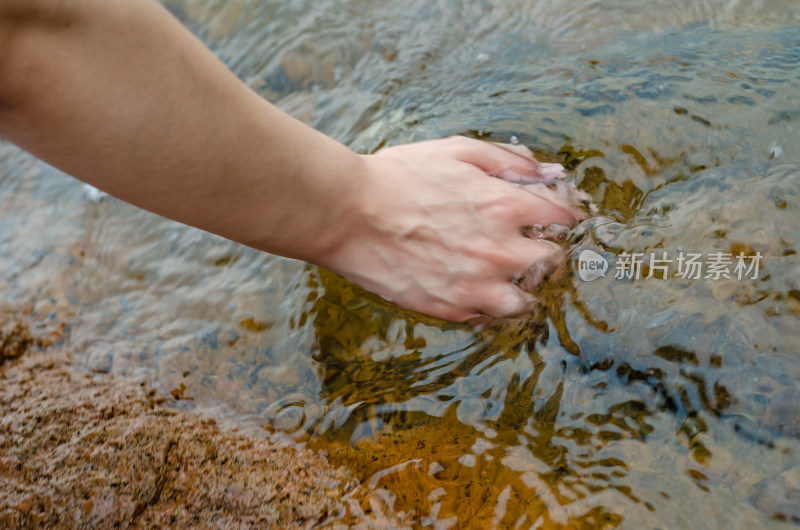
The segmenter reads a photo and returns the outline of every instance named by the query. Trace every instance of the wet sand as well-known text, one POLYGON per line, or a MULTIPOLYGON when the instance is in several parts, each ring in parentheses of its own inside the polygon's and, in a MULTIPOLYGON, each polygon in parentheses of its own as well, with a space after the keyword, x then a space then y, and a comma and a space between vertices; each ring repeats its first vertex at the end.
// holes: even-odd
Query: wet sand
POLYGON ((268 440, 220 429, 213 420, 167 408, 167 400, 145 384, 118 379, 106 374, 89 374, 79 371, 57 345, 45 348, 58 334, 58 329, 37 336, 21 318, 0 312, 0 528, 48 528, 185 527, 202 528, 325 527, 396 528, 403 525, 346 470, 332 466, 324 457, 305 449, 277 446, 268 440))

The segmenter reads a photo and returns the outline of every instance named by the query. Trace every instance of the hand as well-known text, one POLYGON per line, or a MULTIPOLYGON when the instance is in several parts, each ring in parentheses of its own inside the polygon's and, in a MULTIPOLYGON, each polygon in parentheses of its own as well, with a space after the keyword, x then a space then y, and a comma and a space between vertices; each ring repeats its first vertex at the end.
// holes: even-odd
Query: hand
POLYGON ((562 260, 562 252, 556 244, 524 238, 521 228, 532 225, 571 224, 584 215, 527 191, 520 186, 504 180, 531 182, 562 176, 563 170, 559 164, 539 164, 526 147, 482 142, 461 136, 383 149, 374 155, 361 155, 367 171, 356 207, 354 229, 343 236, 341 245, 317 262, 400 306, 448 320, 463 321, 482 315, 498 318, 522 313, 533 308, 534 298, 514 285, 513 280, 533 267, 541 272, 562 260))

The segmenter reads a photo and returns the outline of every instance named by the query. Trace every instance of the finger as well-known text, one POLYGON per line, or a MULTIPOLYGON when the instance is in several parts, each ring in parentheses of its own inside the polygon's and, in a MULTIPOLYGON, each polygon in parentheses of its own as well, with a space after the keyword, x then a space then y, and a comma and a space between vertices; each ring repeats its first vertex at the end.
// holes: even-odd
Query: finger
POLYGON ((525 184, 521 185, 522 189, 569 209, 574 208, 583 203, 591 202, 592 198, 588 193, 579 189, 574 186, 561 183, 551 186, 541 183, 534 184, 525 184))
POLYGON ((530 257, 528 262, 514 276, 514 282, 518 287, 524 291, 532 291, 545 280, 546 277, 556 269, 559 265, 564 263, 565 259, 564 253, 559 245, 546 241, 528 241, 530 247, 528 253, 530 257))
POLYGON ((418 308, 417 310, 434 317, 454 322, 464 322, 474 318, 481 314, 471 309, 457 307, 441 301, 427 303, 424 307, 418 308))
POLYGON ((485 142, 462 137, 451 138, 456 144, 456 157, 460 160, 475 166, 482 170, 485 174, 516 182, 537 182, 554 178, 555 174, 561 175, 558 169, 561 165, 544 164, 541 172, 538 167, 542 166, 533 156, 529 149, 523 146, 517 146, 485 142))
POLYGON ((591 196, 573 186, 569 186, 562 183, 555 186, 548 186, 540 183, 538 184, 527 184, 520 186, 525 190, 541 198, 574 212, 578 219, 586 219, 586 212, 579 206, 582 204, 591 200, 591 196))
POLYGON ((523 291, 511 283, 502 282, 495 285, 489 289, 489 293, 480 310, 485 314, 495 318, 500 318, 518 315, 532 310, 536 303, 536 298, 530 294, 523 291))
MULTIPOLYGON (((495 146, 523 157, 530 160, 536 164, 537 177, 533 181, 538 181, 543 180, 546 182, 550 182, 556 179, 562 179, 566 177, 567 173, 564 167, 558 163, 546 163, 538 161, 531 150, 525 146, 521 145, 498 143, 493 143, 489 145, 495 146)), ((532 179, 522 179, 529 182, 532 179)))
POLYGON ((539 262, 556 263, 563 259, 563 250, 556 244, 548 241, 531 239, 521 234, 521 238, 516 236, 510 246, 503 248, 506 253, 498 263, 502 263, 501 269, 497 270, 496 278, 506 274, 504 279, 511 280, 516 278, 534 264, 539 262))
POLYGON ((478 331, 483 329, 497 320, 486 315, 476 314, 475 316, 464 321, 465 323, 470 325, 478 331))
POLYGON ((490 145, 500 148, 512 153, 523 157, 535 163, 538 163, 532 151, 526 146, 520 144, 516 144, 500 143, 490 142, 490 145))
POLYGON ((563 203, 559 203, 526 190, 520 187, 518 190, 517 198, 519 202, 518 218, 519 226, 546 225, 554 223, 566 225, 571 225, 576 221, 585 217, 585 213, 576 208, 570 207, 563 203))
POLYGON ((537 168, 540 178, 546 182, 551 182, 556 179, 561 179, 566 178, 567 174, 566 170, 561 164, 555 163, 539 163, 537 168))

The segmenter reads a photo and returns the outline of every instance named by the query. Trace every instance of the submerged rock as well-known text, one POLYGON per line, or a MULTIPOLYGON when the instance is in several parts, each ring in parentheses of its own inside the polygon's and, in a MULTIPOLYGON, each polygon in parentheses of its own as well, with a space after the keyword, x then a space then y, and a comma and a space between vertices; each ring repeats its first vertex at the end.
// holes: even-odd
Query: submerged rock
POLYGON ((27 352, 34 346, 35 342, 26 323, 3 310, 0 314, 0 366, 7 360, 18 358, 27 352))
POLYGON ((0 378, 0 526, 7 528, 83 527, 88 528, 145 527, 185 527, 224 528, 308 526, 319 523, 366 528, 403 526, 384 506, 379 514, 370 512, 371 497, 346 470, 329 465, 324 458, 302 449, 276 446, 268 440, 220 430, 214 421, 164 407, 165 398, 135 382, 76 372, 65 354, 34 352, 4 366, 0 378))
POLYGON ((762 511, 769 515, 772 519, 800 524, 800 474, 795 468, 777 476, 762 480, 752 490, 749 500, 762 511))

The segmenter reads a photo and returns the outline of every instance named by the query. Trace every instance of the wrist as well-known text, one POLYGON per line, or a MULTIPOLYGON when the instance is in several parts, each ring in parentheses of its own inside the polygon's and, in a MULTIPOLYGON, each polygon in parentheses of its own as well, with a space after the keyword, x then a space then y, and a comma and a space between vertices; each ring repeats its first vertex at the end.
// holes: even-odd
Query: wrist
POLYGON ((293 169, 280 180, 282 189, 274 194, 282 198, 280 205, 267 200, 268 208, 260 208, 258 225, 261 236, 254 244, 245 243, 261 250, 333 269, 334 257, 341 254, 357 232, 362 210, 363 183, 367 177, 367 169, 362 157, 336 142, 324 140, 316 145, 307 144, 307 149, 292 155, 297 161, 293 169))
POLYGON ((317 216, 314 222, 315 227, 306 239, 307 244, 305 252, 301 259, 324 267, 338 273, 343 273, 340 266, 341 259, 354 251, 353 244, 364 237, 365 229, 369 224, 369 208, 371 204, 369 194, 369 183, 375 176, 370 167, 368 155, 360 155, 350 151, 332 171, 330 166, 325 168, 328 177, 320 194, 321 200, 314 208, 317 216))

